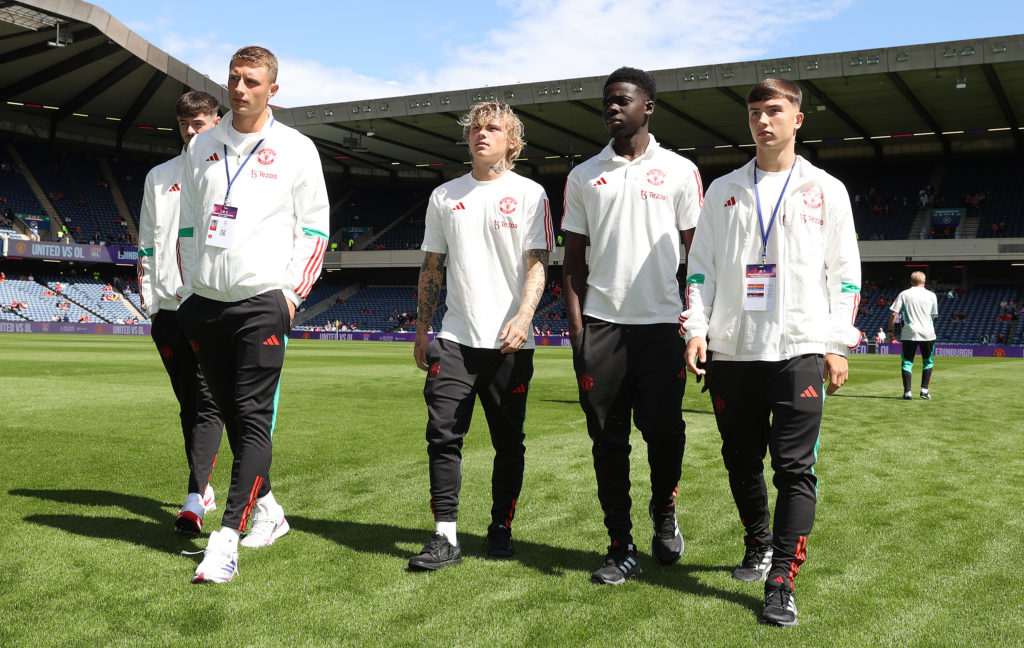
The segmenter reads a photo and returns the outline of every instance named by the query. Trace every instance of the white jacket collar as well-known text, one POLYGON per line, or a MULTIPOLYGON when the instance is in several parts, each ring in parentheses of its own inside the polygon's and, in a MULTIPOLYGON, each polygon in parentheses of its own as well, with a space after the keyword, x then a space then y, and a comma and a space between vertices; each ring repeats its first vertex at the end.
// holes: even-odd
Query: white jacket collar
MULTIPOLYGON (((801 156, 797 155, 795 161, 796 167, 793 171, 793 177, 789 185, 788 193, 815 180, 821 175, 822 171, 813 165, 801 156)), ((753 168, 756 162, 756 158, 752 158, 748 163, 728 174, 725 178, 728 182, 735 184, 753 193, 753 168)))
POLYGON ((631 161, 626 160, 620 156, 614 151, 613 144, 614 140, 612 139, 597 156, 601 161, 611 161, 615 158, 619 158, 628 163, 638 160, 646 160, 652 158, 655 153, 660 147, 653 134, 649 133, 650 141, 644 153, 631 161))

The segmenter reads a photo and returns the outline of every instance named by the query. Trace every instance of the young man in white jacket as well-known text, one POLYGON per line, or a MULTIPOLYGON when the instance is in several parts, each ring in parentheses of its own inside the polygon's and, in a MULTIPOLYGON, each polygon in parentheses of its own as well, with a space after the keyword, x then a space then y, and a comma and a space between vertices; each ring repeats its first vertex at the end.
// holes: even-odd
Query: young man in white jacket
POLYGON ((268 100, 277 92, 277 58, 265 48, 251 46, 240 49, 231 59, 228 86, 232 109, 215 128, 194 139, 186 153, 182 187, 179 247, 183 282, 179 318, 196 353, 211 390, 226 419, 233 418, 238 426, 236 435, 228 432, 233 454, 232 479, 220 532, 212 533, 202 562, 198 567, 192 582, 227 582, 236 574, 239 537, 252 516, 252 530, 240 544, 250 547, 267 546, 289 530, 282 508, 272 495, 269 476, 279 383, 292 317, 320 274, 327 241, 329 205, 319 155, 311 140, 274 119, 268 100))
POLYGON ((830 394, 848 379, 847 349, 858 345, 861 333, 853 325, 860 293, 860 261, 849 198, 842 183, 795 154, 796 133, 803 121, 800 87, 788 80, 767 79, 753 86, 747 97, 749 126, 756 146, 756 160, 713 182, 708 191, 690 252, 684 310, 680 317, 680 333, 687 339, 686 364, 693 373, 706 376, 722 441, 722 453, 735 503, 745 530, 745 556, 733 576, 741 581, 766 581, 761 622, 792 627, 798 621, 793 595, 794 579, 806 557, 807 538, 813 525, 816 500, 815 462, 826 380, 830 394), (762 461, 770 451, 777 496, 774 525, 771 529, 762 461))
POLYGON ((186 501, 177 514, 174 530, 185 535, 199 535, 205 512, 216 508, 214 493, 209 483, 222 436, 223 422, 192 350, 177 320, 176 313, 178 306, 176 291, 181 284, 176 251, 182 178, 184 171, 184 153, 194 136, 219 124, 218 99, 202 91, 190 91, 180 97, 176 105, 177 122, 184 145, 182 154, 152 169, 145 179, 143 204, 140 212, 138 275, 142 312, 152 321, 151 336, 159 352, 177 400, 189 471, 186 501))

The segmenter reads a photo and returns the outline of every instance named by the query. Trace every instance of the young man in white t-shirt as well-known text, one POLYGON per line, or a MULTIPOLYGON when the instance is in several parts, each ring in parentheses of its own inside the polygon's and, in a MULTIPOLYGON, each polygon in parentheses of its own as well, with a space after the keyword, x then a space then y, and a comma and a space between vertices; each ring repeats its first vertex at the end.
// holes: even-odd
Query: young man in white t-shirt
POLYGON ((827 378, 830 394, 848 379, 847 351, 860 343, 861 333, 853 324, 859 302, 860 262, 849 197, 842 183, 795 154, 796 134, 803 121, 800 86, 786 79, 766 79, 753 86, 747 96, 748 124, 756 149, 756 159, 713 182, 708 191, 688 260, 685 310, 680 316, 680 334, 687 338, 686 363, 691 372, 706 376, 722 444, 721 450, 735 504, 745 531, 745 555, 732 577, 747 582, 766 580, 760 622, 791 627, 798 623, 793 594, 794 580, 806 558, 807 542, 815 516, 817 479, 814 469, 827 378), (763 472, 764 456, 770 451, 777 496, 773 527, 763 472))
POLYGON ((901 334, 902 346, 902 376, 904 391, 902 400, 912 400, 912 373, 914 357, 919 347, 921 351, 923 371, 922 372, 920 398, 928 400, 932 399, 929 389, 934 360, 934 349, 936 337, 934 326, 934 321, 937 316, 937 299, 935 293, 925 288, 926 274, 920 271, 916 271, 911 274, 911 288, 901 292, 890 307, 891 312, 887 328, 891 334, 897 317, 901 315, 904 323, 901 334))
POLYGON ((685 386, 684 347, 675 330, 681 302, 677 277, 680 261, 680 232, 688 248, 703 198, 699 172, 689 160, 660 147, 649 131, 649 121, 655 107, 656 89, 653 77, 641 70, 623 67, 610 74, 603 89, 603 119, 612 141, 596 156, 574 168, 567 179, 563 228, 566 233, 563 287, 580 402, 591 438, 598 494, 610 543, 604 565, 591 574, 594 583, 616 585, 642 572, 632 533, 629 469, 631 415, 646 442, 651 473, 651 491, 648 510, 653 521, 652 554, 660 564, 674 564, 683 553, 684 543, 677 524, 675 503, 685 442, 685 427, 680 410, 685 386), (589 270, 585 258, 588 236, 590 245, 589 270))
POLYGON ((555 244, 548 200, 542 186, 511 171, 524 143, 522 124, 506 104, 491 102, 474 105, 460 121, 472 158, 472 172, 438 187, 429 198, 422 249, 426 252, 419 276, 417 326, 414 355, 417 366, 427 372, 424 391, 428 412, 427 432, 431 504, 435 522, 435 534, 408 564, 414 570, 433 570, 462 562, 456 530, 461 479, 461 447, 469 428, 476 398, 481 400, 495 452, 492 480, 492 506, 486 546, 490 557, 504 559, 514 556, 511 527, 523 479, 525 447, 523 426, 533 363, 532 319, 544 288, 548 257, 555 244), (427 340, 438 302, 445 264, 448 269, 446 312, 437 339, 427 340))

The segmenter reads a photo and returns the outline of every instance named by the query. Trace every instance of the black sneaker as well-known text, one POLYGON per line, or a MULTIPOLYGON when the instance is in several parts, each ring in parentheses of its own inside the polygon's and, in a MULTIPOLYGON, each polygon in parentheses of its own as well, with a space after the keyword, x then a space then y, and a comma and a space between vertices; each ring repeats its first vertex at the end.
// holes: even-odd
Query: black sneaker
POLYGON ((789 627, 797 625, 797 611, 792 590, 783 587, 779 588, 766 588, 764 602, 759 620, 763 624, 789 627))
POLYGON ((912 395, 908 392, 903 394, 900 398, 902 400, 912 400, 912 395))
POLYGON ((462 554, 460 545, 452 545, 442 534, 435 534, 423 548, 419 554, 409 559, 409 568, 416 570, 436 570, 447 566, 461 563, 462 554))
POLYGON ((633 544, 623 545, 614 545, 610 547, 603 567, 592 573, 591 581, 598 584, 619 585, 625 582, 629 578, 642 573, 639 563, 638 551, 633 544))
POLYGON ((678 528, 674 502, 667 510, 655 513, 653 501, 649 505, 649 513, 654 525, 654 535, 651 542, 651 552, 656 561, 662 564, 667 565, 677 562, 684 552, 684 540, 678 528))
POLYGON ((923 399, 927 400, 931 400, 932 396, 931 398, 930 392, 921 392, 920 394, 920 398, 923 399))
POLYGON ((492 523, 489 527, 486 539, 487 553, 489 557, 497 559, 511 559, 514 555, 514 551, 510 528, 506 526, 492 523))
POLYGON ((764 580, 769 572, 772 563, 773 551, 771 544, 746 545, 745 554, 741 563, 732 573, 732 578, 746 582, 754 582, 764 580))

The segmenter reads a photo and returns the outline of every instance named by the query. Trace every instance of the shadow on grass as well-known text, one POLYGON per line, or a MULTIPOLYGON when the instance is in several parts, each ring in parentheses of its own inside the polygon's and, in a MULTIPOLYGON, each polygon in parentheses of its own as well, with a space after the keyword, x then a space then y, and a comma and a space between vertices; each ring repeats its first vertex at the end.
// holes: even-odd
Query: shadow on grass
POLYGON ((109 491, 85 489, 51 490, 13 489, 8 491, 10 495, 91 507, 111 507, 118 508, 150 520, 129 519, 98 515, 52 514, 32 514, 24 517, 25 521, 91 538, 119 540, 141 545, 160 551, 177 552, 192 539, 172 533, 175 515, 167 509, 174 509, 175 505, 146 497, 109 491))
MULTIPOLYGON (((408 558, 429 538, 430 530, 405 528, 392 525, 366 523, 343 520, 325 520, 289 515, 288 519, 292 528, 317 535, 358 552, 391 556, 397 559, 404 568, 408 558), (417 547, 412 552, 407 545, 417 547)), ((710 596, 731 602, 756 612, 760 611, 762 600, 759 588, 751 595, 720 589, 702 582, 698 578, 699 574, 709 572, 729 574, 734 566, 708 566, 687 564, 684 557, 682 562, 669 566, 658 565, 648 556, 641 554, 642 575, 636 577, 638 581, 696 596, 710 596)), ((557 576, 574 572, 582 586, 600 587, 589 583, 590 573, 603 564, 604 553, 566 548, 517 539, 515 543, 516 555, 513 561, 546 575, 557 576)), ((486 560, 485 540, 483 535, 459 532, 464 558, 486 560)))

